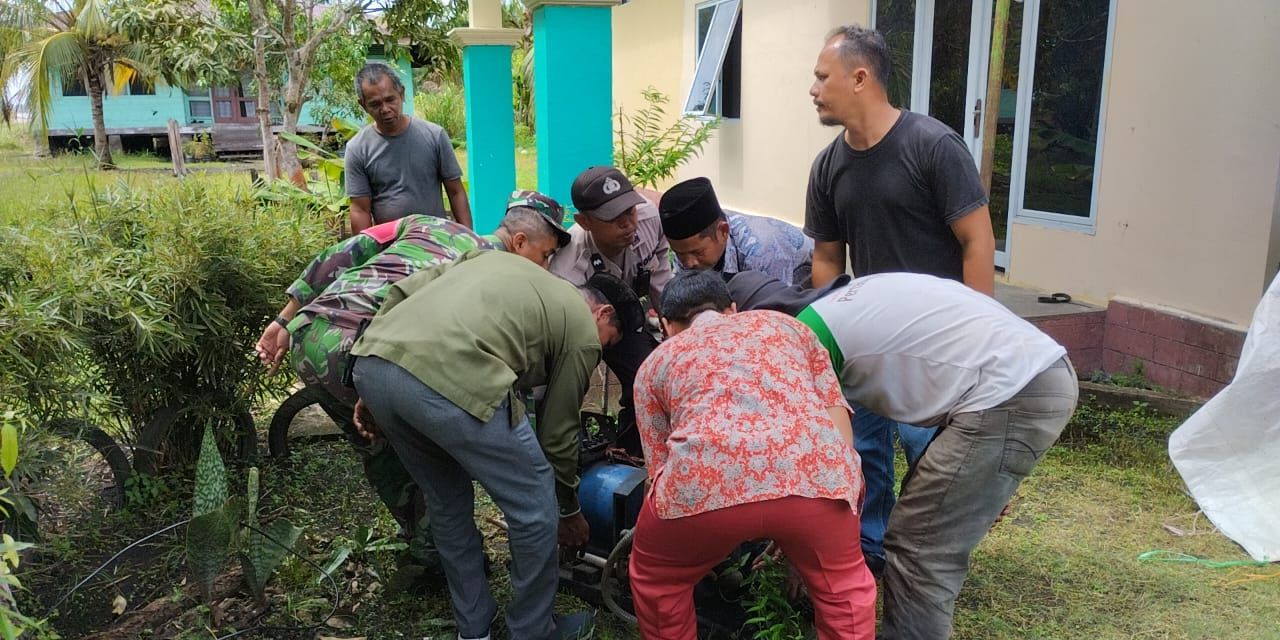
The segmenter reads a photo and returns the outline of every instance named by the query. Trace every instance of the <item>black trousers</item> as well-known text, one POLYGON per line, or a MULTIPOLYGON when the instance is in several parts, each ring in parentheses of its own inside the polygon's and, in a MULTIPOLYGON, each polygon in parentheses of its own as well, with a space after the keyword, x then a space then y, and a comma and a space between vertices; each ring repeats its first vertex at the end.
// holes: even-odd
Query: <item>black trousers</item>
POLYGON ((637 457, 642 455, 642 447, 638 432, 635 426, 633 389, 637 372, 643 362, 658 345, 657 341, 647 330, 637 333, 623 334, 622 339, 614 345, 603 350, 602 357, 608 367, 618 378, 622 388, 621 409, 619 416, 620 437, 615 444, 637 457))

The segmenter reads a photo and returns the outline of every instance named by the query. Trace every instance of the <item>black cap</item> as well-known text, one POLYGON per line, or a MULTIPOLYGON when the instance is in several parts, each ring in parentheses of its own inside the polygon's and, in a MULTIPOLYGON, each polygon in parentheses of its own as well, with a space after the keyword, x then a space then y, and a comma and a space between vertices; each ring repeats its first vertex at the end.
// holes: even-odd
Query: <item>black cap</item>
POLYGON ((646 202, 642 196, 635 192, 631 183, 619 170, 608 166, 595 166, 583 171, 575 180, 571 189, 572 201, 579 212, 601 221, 611 221, 630 209, 646 202))
POLYGON ((846 285, 852 280, 848 274, 842 274, 825 287, 819 288, 805 288, 799 285, 788 286, 764 273, 753 271, 745 271, 732 275, 727 282, 731 298, 736 305, 739 311, 756 310, 770 310, 784 313, 794 317, 815 301, 825 296, 835 289, 846 285))
POLYGON ((698 177, 677 184, 663 194, 659 204, 659 209, 664 235, 673 240, 682 240, 693 236, 708 228, 724 215, 713 188, 710 180, 704 177, 698 177))
POLYGON ((645 322, 644 311, 639 299, 633 290, 620 279, 606 272, 597 272, 587 280, 587 285, 599 291, 613 307, 620 324, 622 333, 632 333, 639 332, 644 326, 645 322))

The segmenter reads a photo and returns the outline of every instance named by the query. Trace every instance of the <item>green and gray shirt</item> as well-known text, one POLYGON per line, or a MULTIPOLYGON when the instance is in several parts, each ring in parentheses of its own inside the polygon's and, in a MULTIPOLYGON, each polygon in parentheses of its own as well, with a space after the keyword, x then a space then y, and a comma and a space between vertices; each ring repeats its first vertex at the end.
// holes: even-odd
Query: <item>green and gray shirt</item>
POLYGON ((393 285, 380 311, 351 352, 358 356, 375 356, 397 364, 475 418, 486 422, 508 401, 514 422, 523 418, 523 405, 512 396, 513 389, 527 390, 545 384, 547 389, 536 420, 537 437, 556 477, 556 493, 562 517, 577 513, 579 411, 592 373, 602 354, 595 321, 580 293, 572 285, 519 256, 500 252, 471 252, 452 263, 417 273, 393 285))

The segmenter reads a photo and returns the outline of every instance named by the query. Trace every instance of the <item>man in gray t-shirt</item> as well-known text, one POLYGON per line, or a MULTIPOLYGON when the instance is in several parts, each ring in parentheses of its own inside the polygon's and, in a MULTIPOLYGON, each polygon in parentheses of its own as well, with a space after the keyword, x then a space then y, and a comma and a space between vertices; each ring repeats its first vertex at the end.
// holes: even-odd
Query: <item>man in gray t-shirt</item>
POLYGON ((345 157, 346 192, 351 201, 350 212, 352 232, 359 233, 370 226, 414 214, 447 217, 441 193, 442 184, 448 197, 454 220, 465 226, 472 227, 471 213, 461 178, 462 174, 447 133, 438 125, 403 114, 404 88, 396 73, 385 64, 373 63, 363 68, 357 76, 356 85, 361 106, 374 120, 348 142, 345 157))

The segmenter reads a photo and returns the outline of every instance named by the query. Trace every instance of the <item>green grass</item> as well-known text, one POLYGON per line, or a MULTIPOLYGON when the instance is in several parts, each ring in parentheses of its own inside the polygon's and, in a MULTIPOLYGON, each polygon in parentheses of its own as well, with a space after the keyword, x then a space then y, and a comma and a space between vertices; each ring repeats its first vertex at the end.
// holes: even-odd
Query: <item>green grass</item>
MULTIPOLYGON (((972 572, 956 608, 956 639, 1123 639, 1280 638, 1280 567, 1213 569, 1191 564, 1138 562, 1139 553, 1157 548, 1219 560, 1245 560, 1246 556, 1197 514, 1163 452, 1166 434, 1175 424, 1140 410, 1116 412, 1082 408, 1067 433, 1016 495, 1013 514, 995 528, 974 553, 972 572), (1164 528, 1168 524, 1195 535, 1176 536, 1164 528)), ((372 525, 380 535, 392 535, 396 527, 366 486, 358 462, 344 442, 322 442, 302 446, 288 466, 263 468, 262 513, 283 516, 306 528, 305 554, 321 564, 362 525, 372 525)), ((170 482, 162 504, 140 506, 124 514, 105 515, 82 494, 42 545, 46 556, 30 566, 24 581, 43 604, 131 538, 182 515, 188 482, 170 482)), ((357 600, 346 595, 340 612, 353 625, 340 636, 449 638, 452 631, 446 596, 441 590, 420 595, 387 593, 386 583, 395 570, 395 552, 386 551, 354 556, 340 573, 344 592, 363 594, 357 600)), ((115 594, 125 594, 133 607, 166 594, 182 579, 181 552, 171 538, 150 550, 157 562, 133 561, 93 584, 73 600, 75 612, 59 623, 68 637, 110 624, 109 603, 115 594)), ((274 587, 274 607, 262 623, 287 625, 317 618, 328 611, 328 586, 316 585, 315 570, 295 560, 288 562, 274 587)), ((500 603, 511 599, 504 534, 485 519, 499 514, 482 492, 476 506, 488 553, 498 561, 491 583, 500 603)), ((636 638, 630 629, 601 613, 601 638, 636 638)), ((556 604, 564 611, 587 605, 562 594, 556 604)), ((242 472, 232 472, 233 484, 242 484, 242 472)), ((56 483, 67 491, 74 483, 56 483)))
MULTIPOLYGON (((1212 569, 1192 564, 1138 562, 1141 552, 1162 549, 1218 560, 1246 560, 1245 554, 1200 517, 1168 461, 1164 446, 1174 422, 1139 410, 1120 412, 1081 408, 1064 437, 1017 493, 1013 514, 995 528, 974 553, 971 574, 957 605, 956 639, 1202 639, 1215 638, 1280 639, 1280 567, 1212 569), (1166 524, 1194 535, 1173 535, 1166 524)), ((88 572, 129 542, 189 514, 190 482, 183 478, 166 479, 160 499, 108 514, 96 492, 103 478, 95 453, 82 446, 54 443, 40 453, 50 458, 34 491, 46 511, 37 555, 24 563, 20 576, 28 590, 18 596, 26 612, 38 614, 88 572)), ((304 554, 321 564, 362 525, 375 527, 379 535, 392 535, 396 528, 365 483, 357 459, 344 442, 303 445, 288 466, 263 465, 262 517, 283 516, 306 528, 304 554)), ((339 637, 397 638, 450 637, 448 601, 442 592, 415 595, 387 593, 385 584, 396 569, 394 552, 371 552, 354 557, 340 572, 344 595, 341 614, 351 619, 352 628, 323 633, 339 637)), ((177 180, 148 165, 156 160, 126 156, 120 160, 129 170, 98 173, 84 157, 31 158, 15 134, 0 127, 0 202, 8 203, 0 218, 48 215, 48 205, 69 197, 83 198, 90 185, 122 180, 163 186, 177 180)), ((76 594, 55 622, 65 637, 77 637, 112 625, 111 602, 117 594, 127 598, 131 610, 171 595, 184 576, 180 536, 168 536, 148 544, 76 594)), ((273 586, 272 606, 261 623, 291 625, 328 613, 328 586, 317 584, 313 568, 291 559, 273 586)), ((504 535, 482 519, 488 550, 499 561, 492 583, 500 603, 510 600, 504 535)), ((202 627, 208 615, 190 602, 190 610, 166 626, 173 637, 211 637, 202 627)), ((517 156, 519 186, 534 187, 536 167, 532 153, 517 156)), ((226 181, 228 188, 249 188, 246 174, 202 173, 186 179, 226 181)), ((634 633, 602 613, 600 638, 635 638, 634 633)), ((497 515, 492 503, 482 498, 477 503, 482 515, 497 515)), ((562 595, 557 604, 564 610, 586 605, 562 595)), ((243 490, 243 470, 232 472, 234 491, 243 490)))
POLYGON ((1280 567, 1222 570, 1184 563, 1139 562, 1138 555, 1154 548, 1219 560, 1249 560, 1237 546, 1213 530, 1188 497, 1165 452, 1167 434, 1177 423, 1139 409, 1123 412, 1101 411, 1082 406, 1064 437, 1017 492, 1014 514, 996 527, 975 552, 971 574, 957 606, 956 638, 1255 638, 1280 639, 1280 567), (1251 575, 1267 576, 1260 581, 1232 582, 1251 575), (1165 525, 1194 535, 1175 536, 1165 525))
MULTIPOLYGON (((0 201, 8 204, 1 218, 7 215, 29 216, 52 205, 66 202, 69 198, 82 199, 90 192, 122 181, 136 186, 173 184, 177 179, 170 173, 171 165, 169 161, 150 154, 116 154, 115 159, 118 169, 113 171, 97 171, 92 154, 86 153, 67 153, 49 157, 35 157, 32 153, 33 145, 25 129, 18 125, 7 127, 0 125, 0 201)), ((186 179, 207 181, 230 188, 250 189, 247 167, 237 171, 238 165, 222 162, 209 163, 191 163, 186 166, 193 171, 186 179)))
MULTIPOLYGON (((118 169, 114 171, 97 171, 90 153, 62 154, 50 157, 34 157, 31 152, 33 146, 27 133, 20 126, 8 127, 0 126, 0 202, 9 202, 14 214, 25 215, 71 198, 82 199, 91 191, 123 181, 132 185, 163 185, 178 180, 169 173, 172 165, 169 160, 150 154, 130 153, 116 154, 114 158, 118 169)), ((261 163, 208 162, 204 163, 186 163, 191 175, 184 179, 208 181, 232 189, 250 189, 248 170, 261 163)), ((516 154, 516 183, 518 189, 537 189, 536 149, 529 146, 518 148, 516 154)), ((456 152, 466 180, 467 150, 463 147, 456 152)))
MULTIPOLYGON (((537 166, 536 149, 531 146, 522 146, 517 148, 515 159, 516 163, 516 189, 537 190, 537 166)), ((468 170, 467 165, 467 148, 460 148, 455 151, 458 161, 464 172, 464 181, 468 180, 466 174, 468 170)))

